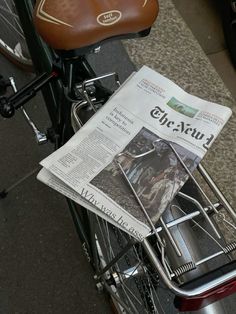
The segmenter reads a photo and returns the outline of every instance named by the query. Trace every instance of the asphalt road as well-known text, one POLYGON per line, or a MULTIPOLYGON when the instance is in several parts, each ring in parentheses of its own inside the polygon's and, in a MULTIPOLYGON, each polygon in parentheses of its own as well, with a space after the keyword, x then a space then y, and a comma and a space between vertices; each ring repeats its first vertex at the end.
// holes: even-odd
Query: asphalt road
MULTIPOLYGON (((25 314, 42 313, 46 314, 53 313, 61 314, 96 313, 111 313, 110 306, 104 295, 99 295, 96 290, 92 271, 85 257, 73 226, 71 218, 63 197, 37 181, 35 175, 33 175, 9 193, 8 197, 0 202, 0 314, 16 313, 25 314)), ((29 128, 20 112, 17 112, 14 118, 9 120, 0 119, 0 190, 8 187, 34 169, 38 167, 38 162, 52 152, 52 146, 48 144, 38 147, 29 128)), ((90 59, 98 74, 117 71, 123 81, 134 68, 128 59, 125 52, 119 43, 106 45, 99 55, 91 56, 90 59)), ((25 106, 35 122, 44 131, 50 125, 43 101, 40 95, 25 106)), ((19 89, 34 76, 17 69, 0 55, 0 73, 6 77, 14 76, 19 89)))

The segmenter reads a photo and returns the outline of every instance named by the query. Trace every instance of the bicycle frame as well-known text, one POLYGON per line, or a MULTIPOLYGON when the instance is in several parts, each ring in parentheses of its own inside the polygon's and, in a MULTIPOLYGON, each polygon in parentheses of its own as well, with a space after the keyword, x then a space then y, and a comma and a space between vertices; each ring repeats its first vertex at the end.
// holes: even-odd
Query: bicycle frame
MULTIPOLYGON (((45 74, 45 76, 49 76, 54 70, 54 65, 59 59, 55 52, 44 43, 36 32, 32 21, 33 1, 29 0, 14 0, 15 4, 24 33, 30 54, 35 67, 35 71, 39 78, 45 74)), ((57 148, 72 135, 69 122, 70 118, 70 114, 71 102, 65 97, 62 85, 63 75, 61 72, 57 80, 51 80, 42 86, 42 92, 50 119, 52 123, 52 128, 56 138, 55 143, 55 148, 57 148), (63 130, 65 125, 69 130, 63 130), (64 104, 60 108, 59 104, 64 104)), ((88 219, 86 209, 80 208, 78 213, 78 205, 69 199, 67 199, 68 206, 78 235, 81 241, 83 249, 88 257, 89 262, 93 262, 92 257, 92 253, 90 249, 89 242, 90 231, 87 227, 88 225, 87 221, 88 219)), ((80 68, 81 81, 94 78, 96 76, 86 59, 82 56, 79 60, 80 68)), ((109 94, 110 92, 102 87, 98 84, 101 93, 109 94)), ((36 78, 35 83, 41 83, 36 78)), ((33 87, 29 86, 29 90, 33 87)), ((17 92, 21 93, 21 89, 17 92)))
MULTIPOLYGON (((38 34, 37 34, 33 25, 32 16, 33 5, 32 1, 26 0, 14 0, 16 7, 22 26, 24 30, 26 40, 31 56, 37 74, 41 74, 45 72, 50 73, 52 70, 52 52, 40 38, 38 34)), ((56 118, 56 110, 57 106, 58 96, 54 91, 54 88, 58 89, 58 81, 52 86, 44 87, 42 91, 45 99, 46 104, 50 102, 50 106, 46 106, 51 120, 54 127, 56 127, 57 123, 56 118)))
MULTIPOLYGON (((56 63, 59 63, 59 67, 62 67, 68 62, 68 67, 77 61, 74 59, 61 63, 61 58, 49 47, 45 44, 35 30, 32 18, 33 4, 32 0, 14 0, 16 7, 25 35, 26 40, 33 63, 35 67, 35 71, 37 75, 41 75, 45 73, 50 74, 54 69, 56 63)), ((58 80, 53 81, 43 87, 42 90, 43 95, 53 128, 61 139, 62 138, 63 128, 67 121, 61 121, 61 117, 64 117, 66 112, 68 112, 68 106, 71 106, 71 102, 65 97, 63 92, 62 81, 68 73, 63 73, 63 69, 61 68, 58 76, 58 80), (63 103, 63 108, 58 108, 58 104, 60 104, 63 103)), ((79 57, 78 56, 80 81, 82 82, 86 80, 92 79, 97 76, 83 55, 79 57)), ((98 92, 105 94, 106 96, 112 93, 99 84, 96 86, 101 90, 98 92)), ((69 133, 64 141, 68 139, 72 134, 69 133)))

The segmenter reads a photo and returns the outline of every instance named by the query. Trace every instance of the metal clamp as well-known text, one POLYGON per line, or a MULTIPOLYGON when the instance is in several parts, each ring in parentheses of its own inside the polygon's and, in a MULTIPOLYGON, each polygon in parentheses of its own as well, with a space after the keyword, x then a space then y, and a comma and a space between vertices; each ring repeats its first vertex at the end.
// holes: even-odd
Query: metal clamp
MULTIPOLYGON (((30 127, 33 132, 34 133, 37 144, 41 145, 46 143, 47 142, 47 138, 46 134, 38 130, 38 129, 34 123, 29 116, 24 107, 25 106, 21 106, 21 108, 20 108, 27 123, 30 127)), ((17 94, 17 88, 13 77, 9 77, 10 83, 15 94, 16 92, 17 94)))
POLYGON ((114 77, 115 79, 115 81, 118 87, 120 87, 121 84, 119 78, 118 74, 116 72, 112 72, 112 73, 105 74, 98 77, 92 78, 94 79, 87 80, 82 83, 82 92, 85 99, 90 105, 95 113, 97 110, 93 103, 93 102, 89 95, 87 91, 87 89, 89 86, 93 86, 96 81, 104 80, 105 79, 110 77, 114 77))

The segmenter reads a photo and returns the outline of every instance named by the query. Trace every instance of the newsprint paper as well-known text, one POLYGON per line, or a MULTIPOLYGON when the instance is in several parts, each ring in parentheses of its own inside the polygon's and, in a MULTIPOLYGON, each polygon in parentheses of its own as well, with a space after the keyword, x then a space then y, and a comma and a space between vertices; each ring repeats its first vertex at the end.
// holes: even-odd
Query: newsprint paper
POLYGON ((151 228, 131 188, 133 188, 154 224, 156 223, 172 199, 188 178, 187 172, 182 163, 192 172, 203 157, 231 115, 231 109, 209 102, 188 94, 171 81, 145 66, 134 74, 115 94, 65 145, 41 162, 43 168, 38 175, 38 179, 78 203, 125 231, 140 241, 150 232, 151 228))

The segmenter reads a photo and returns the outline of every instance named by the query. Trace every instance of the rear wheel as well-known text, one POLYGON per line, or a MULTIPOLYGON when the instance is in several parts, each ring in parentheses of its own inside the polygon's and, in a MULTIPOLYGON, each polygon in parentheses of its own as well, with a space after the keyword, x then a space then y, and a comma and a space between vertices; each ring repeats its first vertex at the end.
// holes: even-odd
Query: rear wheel
POLYGON ((0 52, 8 59, 13 63, 19 67, 27 71, 33 71, 33 67, 32 63, 25 39, 24 35, 17 13, 14 2, 13 0, 0 0, 0 52))
POLYGON ((92 219, 93 223, 92 227, 95 247, 95 266, 98 273, 116 257, 118 253, 125 249, 130 242, 130 247, 124 255, 113 265, 109 269, 101 278, 102 283, 108 291, 112 299, 118 313, 166 313, 165 308, 163 308, 163 293, 158 293, 164 288, 161 288, 157 273, 149 263, 146 255, 142 247, 141 243, 136 243, 132 245, 131 239, 128 235, 97 216, 92 215, 92 219))

